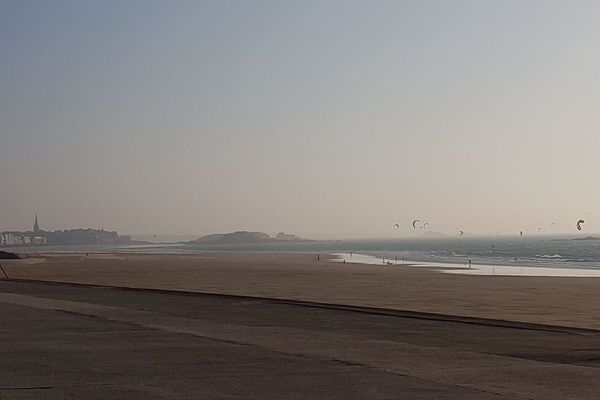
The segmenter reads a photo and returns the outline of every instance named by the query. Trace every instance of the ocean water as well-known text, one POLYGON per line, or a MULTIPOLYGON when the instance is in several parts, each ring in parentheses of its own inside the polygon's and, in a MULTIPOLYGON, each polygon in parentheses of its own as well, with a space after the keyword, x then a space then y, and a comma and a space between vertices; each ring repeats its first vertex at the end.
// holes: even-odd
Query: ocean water
POLYGON ((463 264, 425 261, 411 261, 399 259, 395 256, 393 259, 358 253, 334 253, 335 258, 334 261, 346 265, 358 264, 381 265, 388 267, 403 266, 408 266, 412 268, 425 268, 443 273, 467 275, 523 276, 538 276, 573 277, 600 278, 600 268, 565 267, 559 264, 546 267, 542 266, 528 266, 516 264, 508 265, 497 265, 468 263, 468 261, 463 264))
POLYGON ((503 266, 525 268, 543 267, 548 268, 600 270, 600 239, 593 239, 582 240, 583 236, 537 236, 535 237, 483 237, 471 238, 457 237, 438 239, 407 239, 361 240, 277 243, 213 245, 156 244, 125 246, 75 246, 15 248, 13 250, 19 252, 108 252, 193 253, 209 251, 308 252, 321 254, 336 253, 350 253, 366 255, 381 259, 429 263, 453 264, 460 268, 471 260, 472 265, 503 266))
POLYGON ((530 276, 596 277, 600 277, 600 239, 571 236, 563 237, 557 236, 551 237, 545 236, 528 238, 518 237, 505 238, 499 237, 478 238, 424 239, 418 240, 359 242, 353 243, 353 253, 345 252, 335 254, 340 261, 385 265, 408 264, 418 267, 429 267, 444 273, 476 275, 530 276))
POLYGON ((572 236, 540 236, 538 237, 513 237, 426 239, 368 240, 355 240, 320 242, 276 243, 249 245, 212 245, 197 246, 183 245, 176 248, 186 251, 204 251, 208 250, 223 251, 231 250, 238 251, 288 251, 330 253, 359 253, 387 259, 403 259, 412 261, 463 264, 469 260, 476 264, 535 266, 600 268, 600 239, 582 240, 582 237, 572 236))
POLYGON ((541 267, 582 268, 600 268, 600 239, 583 240, 579 237, 569 237, 499 238, 447 239, 412 240, 372 243, 364 245, 356 242, 357 252, 392 259, 396 257, 412 261, 463 264, 470 260, 474 264, 541 267))

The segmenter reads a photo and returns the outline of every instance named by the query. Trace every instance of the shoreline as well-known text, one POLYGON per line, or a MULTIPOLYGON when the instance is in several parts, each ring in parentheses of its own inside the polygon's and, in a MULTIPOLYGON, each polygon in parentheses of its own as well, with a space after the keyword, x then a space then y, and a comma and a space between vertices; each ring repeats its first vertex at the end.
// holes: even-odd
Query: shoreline
POLYGON ((470 276, 492 276, 577 278, 600 278, 600 268, 593 268, 575 267, 555 264, 549 265, 514 264, 472 263, 471 268, 464 262, 439 262, 416 260, 393 260, 363 252, 351 253, 330 252, 322 253, 303 251, 286 251, 276 252, 264 250, 254 251, 237 250, 229 251, 210 250, 204 251, 186 251, 182 249, 178 251, 145 252, 139 251, 122 251, 125 249, 116 249, 109 251, 105 249, 101 251, 69 251, 16 253, 25 258, 18 260, 0 260, 5 263, 25 261, 30 264, 44 262, 44 258, 61 257, 82 257, 91 259, 98 258, 121 258, 129 256, 186 257, 206 258, 208 254, 214 255, 225 254, 247 255, 251 258, 253 254, 262 255, 304 255, 316 257, 320 256, 322 261, 344 264, 344 259, 346 264, 389 267, 409 267, 444 274, 452 274, 470 276))
MULTIPOLYGON (((473 265, 481 266, 468 274, 507 275, 540 275, 540 267, 553 268, 546 271, 545 275, 555 275, 557 268, 571 271, 570 276, 597 276, 583 271, 600 271, 600 241, 575 241, 569 240, 560 241, 538 238, 522 238, 518 240, 508 238, 433 240, 374 240, 330 242, 306 245, 302 243, 291 246, 283 245, 276 246, 255 244, 219 246, 189 246, 179 243, 156 243, 141 245, 107 245, 51 246, 8 249, 21 254, 69 254, 74 253, 159 254, 252 253, 311 254, 346 253, 365 254, 383 257, 390 260, 403 258, 415 265, 432 265, 443 272, 447 270, 456 273, 471 260, 473 265), (515 273, 514 267, 520 268, 519 272, 515 273)), ((376 264, 371 261, 366 264, 376 264)))
POLYGON ((492 276, 515 276, 548 277, 591 278, 600 278, 600 269, 588 268, 579 268, 560 266, 534 266, 526 264, 520 265, 504 265, 473 263, 470 267, 464 263, 434 262, 430 262, 406 260, 386 260, 385 258, 359 253, 333 253, 332 255, 339 258, 333 261, 342 263, 355 264, 390 266, 400 266, 420 268, 427 268, 433 271, 440 273, 467 275, 492 276))
POLYGON ((1 262, 9 277, 14 279, 77 283, 97 285, 198 292, 307 301, 472 317, 536 323, 595 329, 600 329, 600 318, 597 314, 600 304, 600 280, 568 277, 463 275, 437 272, 428 267, 374 265, 354 264, 350 267, 323 255, 320 262, 316 262, 316 254, 296 253, 211 253, 198 254, 126 254, 90 255, 74 254, 66 256, 48 255, 39 258, 1 262))

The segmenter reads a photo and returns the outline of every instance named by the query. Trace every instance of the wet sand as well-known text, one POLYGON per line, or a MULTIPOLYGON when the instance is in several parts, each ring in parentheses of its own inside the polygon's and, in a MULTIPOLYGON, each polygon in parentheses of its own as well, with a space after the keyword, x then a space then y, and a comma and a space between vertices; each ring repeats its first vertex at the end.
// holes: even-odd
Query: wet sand
POLYGON ((600 316, 597 311, 600 307, 600 278, 487 276, 475 276, 444 274, 421 267, 345 264, 330 261, 323 254, 319 263, 315 254, 249 253, 206 253, 198 255, 113 254, 67 255, 44 255, 26 260, 1 262, 10 278, 29 279, 131 287, 152 288, 292 299, 438 313, 445 314, 600 329, 600 316))

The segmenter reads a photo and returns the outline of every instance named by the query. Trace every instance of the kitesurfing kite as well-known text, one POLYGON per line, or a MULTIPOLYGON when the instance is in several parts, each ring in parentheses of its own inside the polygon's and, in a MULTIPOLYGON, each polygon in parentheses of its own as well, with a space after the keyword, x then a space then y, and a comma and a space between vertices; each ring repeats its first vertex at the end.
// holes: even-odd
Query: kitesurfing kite
POLYGON ((395 225, 394 223, 394 228, 395 226, 398 230, 400 227, 400 225, 396 223, 395 225))
POLYGON ((520 232, 520 236, 523 236, 523 231, 518 231, 520 232))
POLYGON ((577 223, 576 225, 577 229, 581 231, 582 230, 581 223, 582 225, 585 221, 582 219, 580 219, 577 223))
POLYGON ((464 231, 460 230, 459 232, 459 236, 463 236, 464 235, 464 231))
POLYGON ((412 224, 414 229, 416 229, 416 223, 421 221, 417 219, 415 220, 414 220, 412 224))

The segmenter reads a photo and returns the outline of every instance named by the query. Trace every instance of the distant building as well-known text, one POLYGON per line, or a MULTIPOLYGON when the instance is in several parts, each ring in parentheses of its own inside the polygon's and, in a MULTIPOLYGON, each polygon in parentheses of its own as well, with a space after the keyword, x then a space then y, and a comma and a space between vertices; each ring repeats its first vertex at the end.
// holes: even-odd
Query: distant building
POLYGON ((40 233, 40 230, 38 222, 38 216, 36 211, 35 216, 35 221, 34 225, 33 232, 37 234, 38 233, 40 233))
POLYGON ((284 232, 279 232, 276 236, 275 238, 278 240, 287 241, 291 241, 304 240, 294 234, 288 234, 284 232))
POLYGON ((132 239, 128 236, 119 236, 117 232, 113 231, 105 231, 103 227, 100 230, 96 229, 81 229, 59 230, 52 232, 40 229, 38 217, 36 212, 33 231, 10 231, 0 232, 0 245, 6 246, 15 245, 69 245, 111 244, 124 243, 129 243, 132 239))

